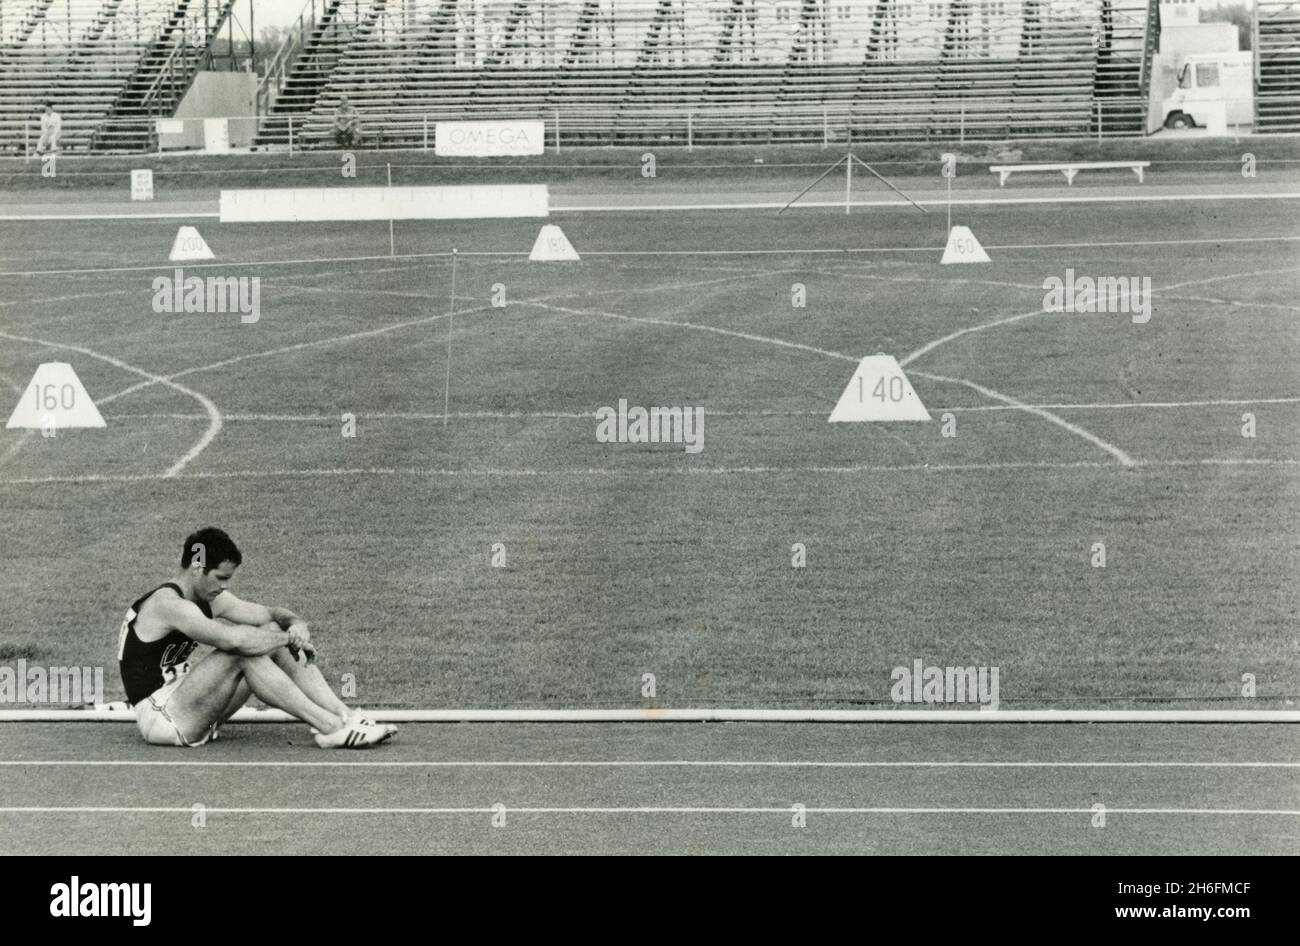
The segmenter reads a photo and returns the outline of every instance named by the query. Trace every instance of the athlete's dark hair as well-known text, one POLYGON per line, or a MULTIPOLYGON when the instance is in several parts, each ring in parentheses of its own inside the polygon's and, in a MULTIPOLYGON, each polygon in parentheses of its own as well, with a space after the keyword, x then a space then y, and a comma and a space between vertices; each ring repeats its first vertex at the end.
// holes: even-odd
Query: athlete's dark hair
POLYGON ((205 527, 192 533, 186 538, 182 552, 181 563, 182 568, 188 568, 201 551, 203 572, 207 573, 224 562, 229 561, 238 567, 242 561, 242 555, 232 539, 223 530, 213 527, 205 527))

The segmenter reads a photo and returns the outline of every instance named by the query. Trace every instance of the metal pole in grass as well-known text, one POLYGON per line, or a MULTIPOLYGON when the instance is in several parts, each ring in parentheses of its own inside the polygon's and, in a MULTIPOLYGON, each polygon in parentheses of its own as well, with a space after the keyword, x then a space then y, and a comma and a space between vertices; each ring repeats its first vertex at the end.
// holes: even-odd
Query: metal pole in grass
POLYGON ((849 160, 847 155, 838 160, 824 171, 777 212, 778 216, 782 214, 791 206, 825 179, 837 170, 841 163, 849 160))
POLYGON ((446 427, 449 416, 449 400, 451 357, 452 331, 454 326, 454 319, 456 280, 456 270, 458 255, 458 248, 452 248, 451 297, 448 315, 447 352, 444 399, 444 419, 443 426, 446 427))
POLYGON ((853 164, 851 152, 845 159, 846 170, 845 187, 845 213, 849 216, 851 206, 850 202, 852 181, 852 166, 853 164))
MULTIPOLYGON (((395 257, 395 251, 394 221, 390 218, 389 223, 390 245, 390 257, 395 257)), ((391 169, 391 162, 386 164, 387 172, 387 187, 392 188, 391 169)))
POLYGON ((910 203, 917 209, 924 214, 929 213, 922 206, 912 199, 904 192, 881 175, 871 166, 854 155, 850 154, 847 160, 855 161, 861 165, 865 170, 883 183, 893 191, 901 196, 910 203))
POLYGON ((947 232, 951 233, 952 228, 951 219, 951 196, 952 178, 950 175, 947 179, 947 232))

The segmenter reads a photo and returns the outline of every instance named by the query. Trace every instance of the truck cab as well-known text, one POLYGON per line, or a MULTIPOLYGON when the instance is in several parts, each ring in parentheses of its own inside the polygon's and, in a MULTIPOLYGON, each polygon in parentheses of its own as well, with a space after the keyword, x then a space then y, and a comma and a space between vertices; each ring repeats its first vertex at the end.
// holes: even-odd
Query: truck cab
POLYGON ((1254 111, 1253 54, 1247 51, 1191 54, 1181 57, 1177 69, 1177 88, 1163 103, 1164 124, 1165 128, 1187 128, 1207 125, 1206 115, 1210 110, 1225 109, 1227 123, 1241 125, 1252 124, 1254 111))

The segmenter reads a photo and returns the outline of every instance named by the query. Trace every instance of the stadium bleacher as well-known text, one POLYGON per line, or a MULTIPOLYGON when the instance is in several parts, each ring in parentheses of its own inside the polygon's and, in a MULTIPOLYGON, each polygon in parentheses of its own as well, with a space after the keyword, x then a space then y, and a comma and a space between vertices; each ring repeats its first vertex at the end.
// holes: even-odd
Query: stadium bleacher
MULTIPOLYGON (((368 146, 425 147, 437 121, 485 118, 542 118, 570 144, 716 144, 734 141, 985 140, 1039 136, 1138 136, 1145 133, 1151 65, 1159 35, 1158 0, 557 0, 310 0, 266 70, 259 93, 259 147, 329 146, 332 118, 344 94, 359 109, 368 146)), ((236 0, 6 0, 0 16, 0 150, 27 154, 36 138, 41 103, 51 99, 64 115, 64 151, 145 151, 157 145, 151 119, 171 116, 207 57, 206 45, 226 20, 236 0)), ((1256 17, 1259 131, 1300 131, 1300 0, 1260 0, 1256 17)))
POLYGON ((543 4, 522 0, 470 3, 438 0, 342 0, 287 44, 299 47, 258 143, 288 145, 290 115, 297 145, 328 142, 332 114, 344 94, 360 109, 377 144, 419 146, 430 121, 483 117, 545 117, 563 127, 566 142, 596 144, 671 141, 704 144, 732 140, 800 140, 892 135, 953 140, 1053 134, 1142 134, 1156 0, 951 0, 931 3, 885 0, 872 4, 814 0, 578 0, 543 4))
POLYGON ((5 14, 0 20, 0 151, 25 153, 35 144, 42 103, 51 101, 63 117, 61 147, 63 151, 112 150, 140 150, 152 139, 147 120, 131 124, 121 119, 171 115, 202 63, 206 43, 217 33, 235 0, 27 0, 18 4, 5 0, 5 14))
POLYGON ((1256 131, 1300 132, 1300 0, 1257 0, 1254 18, 1254 47, 1256 51, 1256 131))

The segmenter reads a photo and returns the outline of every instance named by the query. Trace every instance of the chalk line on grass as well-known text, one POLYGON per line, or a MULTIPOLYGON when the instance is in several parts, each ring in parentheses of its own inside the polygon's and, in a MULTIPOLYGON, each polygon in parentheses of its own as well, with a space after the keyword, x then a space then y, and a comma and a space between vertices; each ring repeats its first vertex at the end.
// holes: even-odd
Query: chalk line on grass
POLYGON ((939 382, 963 385, 989 398, 1001 401, 1013 407, 1036 415, 1088 441, 1111 455, 1124 467, 1133 467, 1138 465, 1136 460, 1123 450, 1081 427, 1066 420, 1047 410, 1030 405, 969 380, 952 378, 916 371, 915 375, 939 382))
MULTIPOLYGON (((537 302, 525 302, 516 303, 578 315, 595 316, 658 326, 690 329, 790 348, 858 364, 860 358, 785 340, 687 322, 637 317, 597 310, 577 309, 537 302)), ((1124 466, 1132 466, 1136 463, 1128 454, 1081 427, 1065 420, 1042 408, 1034 408, 1016 399, 970 381, 921 374, 934 380, 962 384, 986 396, 1042 418, 1100 447, 1112 455, 1124 466)))
MULTIPOLYGON (((1273 397, 1269 398, 1215 399, 1184 401, 1066 403, 1028 404, 1029 407, 1050 410, 1184 409, 1223 406, 1300 405, 1300 397, 1273 397)), ((450 420, 591 420, 600 417, 596 410, 578 411, 471 411, 451 412, 450 420)), ((756 419, 794 417, 825 418, 832 405, 810 409, 704 410, 707 417, 734 419, 756 419)), ((286 414, 225 412, 222 417, 226 423, 251 422, 338 423, 338 414, 286 414)), ((358 420, 389 420, 442 421, 443 412, 379 412, 353 412, 358 420)), ((207 415, 200 413, 124 413, 105 413, 106 418, 118 420, 203 420, 207 415)), ((939 406, 930 408, 932 413, 971 413, 1019 411, 1023 408, 1001 403, 963 406, 939 406)))
MULTIPOLYGON (((549 470, 525 468, 474 468, 468 469, 375 467, 235 470, 176 474, 174 478, 194 480, 272 479, 344 477, 494 478, 515 479, 577 478, 646 479, 677 476, 726 477, 777 475, 841 475, 937 474, 981 472, 1092 470, 1115 470, 1114 462, 1083 460, 1079 461, 1031 461, 998 463, 814 466, 667 467, 659 469, 570 468, 549 470)), ((1134 460, 1135 469, 1174 469, 1212 466, 1257 468, 1300 466, 1300 458, 1200 458, 1185 460, 1134 460)), ((170 478, 164 474, 82 474, 0 479, 0 486, 149 482, 170 478)))
MULTIPOLYGON (((208 415, 209 427, 192 447, 163 474, 163 478, 169 478, 177 475, 210 444, 221 431, 223 424, 221 413, 215 404, 203 394, 167 378, 157 375, 113 357, 82 346, 0 332, 0 336, 15 341, 74 352, 105 362, 128 372, 150 379, 149 384, 163 384, 198 401, 208 415)), ((96 403, 105 403, 103 398, 96 403)))

